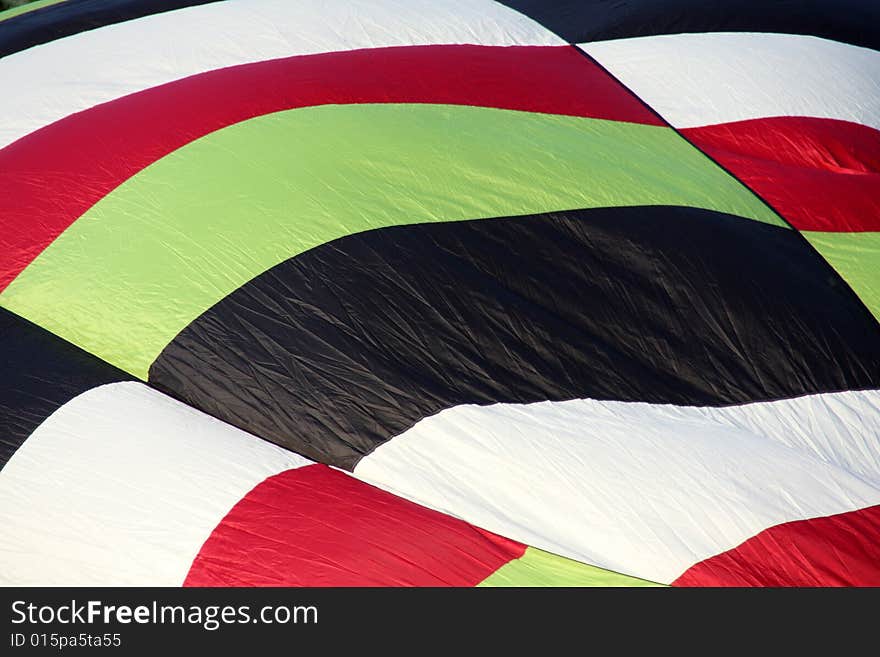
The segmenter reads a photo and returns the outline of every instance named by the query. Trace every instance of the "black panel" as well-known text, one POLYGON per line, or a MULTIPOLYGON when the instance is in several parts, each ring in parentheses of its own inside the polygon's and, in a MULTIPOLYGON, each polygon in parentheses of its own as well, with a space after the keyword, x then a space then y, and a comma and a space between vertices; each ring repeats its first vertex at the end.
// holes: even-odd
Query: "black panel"
POLYGON ((342 238, 280 264, 223 299, 178 335, 152 366, 149 380, 159 388, 215 416, 316 460, 352 469, 360 457, 423 418, 453 405, 589 398, 699 405, 723 405, 880 385, 880 337, 875 324, 840 281, 792 230, 714 212, 684 207, 639 207, 588 210, 520 217, 387 228, 342 238))
POLYGON ((0 308, 0 429, 0 469, 37 426, 62 405, 74 397, 94 387, 108 383, 127 380, 131 377, 101 360, 5 309, 0 308))
POLYGON ((817 36, 880 50, 880 2, 876 0, 567 0, 499 0, 504 4, 529 16, 572 43, 665 34, 732 31, 739 32, 774 32, 817 36))
POLYGON ((61 38, 104 26, 185 7, 206 4, 218 0, 66 0, 61 3, 26 12, 0 22, 0 57, 61 38))

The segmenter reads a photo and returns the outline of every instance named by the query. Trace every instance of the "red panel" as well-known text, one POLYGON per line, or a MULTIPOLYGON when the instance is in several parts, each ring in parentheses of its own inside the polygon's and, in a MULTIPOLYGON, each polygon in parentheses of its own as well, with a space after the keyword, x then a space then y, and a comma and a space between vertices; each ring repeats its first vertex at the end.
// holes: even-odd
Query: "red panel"
POLYGON ((786 523, 768 529, 731 550, 698 563, 686 571, 672 584, 676 586, 880 586, 880 505, 865 509, 826 517, 786 523))
POLYGON ((84 212, 129 177, 170 152, 203 135, 248 118, 296 107, 329 104, 410 102, 461 104, 612 119, 659 125, 659 121, 614 80, 572 47, 423 46, 374 49, 286 58, 216 70, 133 94, 70 116, 33 133, 0 150, 0 290, 4 289, 43 249, 84 212))
POLYGON ((862 125, 831 119, 800 117, 773 117, 681 130, 685 136, 724 166, 769 203, 793 225, 800 230, 848 232, 880 230, 880 131, 862 125))
POLYGON ((276 474, 256 487, 228 513, 202 547, 186 579, 184 586, 474 586, 509 561, 523 556, 525 546, 477 528, 459 520, 392 495, 324 465, 313 465, 276 474))

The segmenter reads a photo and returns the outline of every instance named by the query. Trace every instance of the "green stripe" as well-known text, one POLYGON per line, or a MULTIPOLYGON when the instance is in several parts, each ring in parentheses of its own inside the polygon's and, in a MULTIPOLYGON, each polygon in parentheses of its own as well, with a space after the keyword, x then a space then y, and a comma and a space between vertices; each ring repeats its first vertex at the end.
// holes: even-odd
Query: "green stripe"
POLYGON ((50 6, 64 1, 66 0, 35 0, 37 1, 11 8, 0 12, 0 21, 2 21, 30 11, 50 6))
POLYGON ((590 587, 654 587, 662 585, 582 563, 529 547, 522 557, 507 563, 478 585, 482 587, 534 587, 545 586, 590 587))
POLYGON ((127 181, 88 211, 51 245, 0 296, 1 304, 140 378, 146 378, 150 364, 173 337, 204 310, 258 274, 296 254, 345 235, 393 225, 526 214, 580 208, 634 205, 688 205, 722 211, 776 224, 780 220, 750 193, 669 128, 593 119, 464 106, 390 105, 332 105, 297 109, 258 117, 210 134, 166 156, 127 181))
POLYGON ((837 232, 801 232, 819 252, 842 276, 876 318, 880 321, 880 232, 841 233, 837 232))

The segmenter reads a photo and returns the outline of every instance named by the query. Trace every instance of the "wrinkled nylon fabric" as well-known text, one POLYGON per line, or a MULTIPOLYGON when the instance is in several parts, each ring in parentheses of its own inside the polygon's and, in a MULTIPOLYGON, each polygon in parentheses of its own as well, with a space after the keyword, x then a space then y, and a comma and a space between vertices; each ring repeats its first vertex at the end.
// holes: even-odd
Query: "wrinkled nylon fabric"
POLYGON ((880 504, 880 392, 875 390, 800 397, 796 399, 714 408, 588 400, 453 407, 423 420, 361 460, 353 473, 366 481, 417 502, 542 549, 617 572, 661 583, 672 583, 694 564, 732 549, 765 530, 796 520, 808 521, 800 534, 774 528, 737 559, 721 560, 714 579, 731 584, 753 581, 766 566, 765 584, 785 580, 784 569, 826 582, 870 583, 880 578, 880 562, 876 559, 880 528, 873 510, 865 521, 859 521, 860 511, 880 504), (787 538, 782 547, 768 550, 774 536, 787 538), (777 580, 769 565, 775 561, 783 566, 777 580), (844 521, 825 521, 823 517, 848 513, 844 521))
POLYGON ((1 294, 0 304, 140 378, 171 339, 201 313, 253 277, 292 256, 348 234, 393 225, 450 221, 587 207, 676 204, 714 209, 778 225, 781 220, 743 187, 668 128, 613 121, 462 106, 412 104, 315 106, 262 116, 220 130, 180 148, 126 181, 93 207, 40 254, 1 294))
POLYGON ((452 405, 590 398, 700 405, 723 405, 856 388, 880 387, 880 346, 873 338, 873 321, 838 280, 829 277, 823 262, 791 230, 733 216, 691 208, 654 206, 594 209, 539 215, 394 227, 347 236, 283 262, 229 295, 180 332, 151 367, 150 383, 218 417, 317 460, 350 469, 362 456, 424 418, 452 405))
POLYGON ((880 324, 880 250, 876 182, 880 149, 880 5, 856 0, 757 2, 472 0, 159 0, 44 0, 27 11, 0 14, 0 76, 9 90, 0 137, 0 427, 0 547, 6 557, 0 582, 27 585, 485 585, 871 586, 880 584, 880 324), (633 95, 567 42, 575 43, 634 91, 633 95), (296 452, 352 470, 355 476, 313 463, 296 452))
POLYGON ((78 112, 37 131, 0 150, 0 263, 0 291, 46 247, 81 215, 125 181, 169 153, 205 135, 244 120, 292 108, 320 105, 404 102, 470 105, 659 125, 663 123, 602 70, 572 47, 513 46, 509 47, 438 45, 369 49, 282 58, 214 70, 155 87, 78 112))

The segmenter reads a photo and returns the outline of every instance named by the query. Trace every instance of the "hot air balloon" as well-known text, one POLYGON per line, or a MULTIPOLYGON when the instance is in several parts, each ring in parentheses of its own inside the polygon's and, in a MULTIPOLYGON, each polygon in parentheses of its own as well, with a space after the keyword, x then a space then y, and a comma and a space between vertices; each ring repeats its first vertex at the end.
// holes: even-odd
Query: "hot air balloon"
POLYGON ((27 586, 880 586, 880 5, 866 1, 728 2, 465 0, 45 0, 0 16, 0 78, 5 96, 0 145, 0 584, 27 586))

